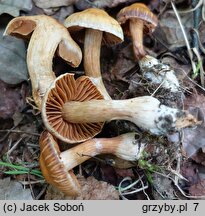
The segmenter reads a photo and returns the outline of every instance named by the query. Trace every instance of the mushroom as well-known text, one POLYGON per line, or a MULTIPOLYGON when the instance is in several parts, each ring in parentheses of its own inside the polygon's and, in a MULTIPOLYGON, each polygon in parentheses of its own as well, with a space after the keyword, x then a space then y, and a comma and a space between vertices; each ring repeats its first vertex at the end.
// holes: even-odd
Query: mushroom
POLYGON ((121 135, 116 137, 110 138, 99 138, 91 139, 83 143, 69 149, 63 152, 60 151, 57 141, 49 132, 46 131, 41 134, 40 141, 40 166, 42 173, 45 178, 47 182, 51 184, 67 195, 72 196, 77 196, 80 192, 80 186, 77 179, 72 170, 72 169, 90 158, 100 154, 104 154, 108 153, 113 154, 122 159, 130 161, 136 161, 142 157, 144 152, 146 148, 146 145, 142 143, 139 144, 135 139, 136 133, 129 133, 121 135))
POLYGON ((84 63, 85 75, 89 76, 92 81, 98 88, 106 100, 111 98, 106 89, 103 83, 101 74, 100 63, 100 59, 101 43, 108 44, 116 44, 122 42, 124 38, 122 29, 118 22, 113 18, 109 16, 106 12, 100 9, 95 8, 91 8, 80 12, 75 13, 66 18, 64 24, 68 29, 73 38, 78 38, 82 41, 84 41, 84 63))
MULTIPOLYGON (((64 74, 59 76, 46 92, 43 102, 42 111, 42 117, 45 125, 48 130, 49 131, 58 138, 66 142, 80 142, 75 138, 85 138, 85 134, 81 135, 83 130, 78 128, 79 134, 76 129, 74 135, 69 132, 71 126, 76 128, 80 125, 83 125, 103 122, 112 120, 121 119, 130 121, 142 128, 149 131, 154 134, 161 135, 169 133, 180 129, 184 127, 191 126, 197 124, 198 122, 192 115, 184 111, 166 106, 161 104, 160 101, 155 98, 150 96, 146 96, 123 100, 101 100, 99 95, 98 101, 89 95, 97 94, 94 90, 94 86, 87 76, 83 76, 84 83, 88 82, 90 87, 84 88, 88 85, 82 85, 75 84, 79 87, 75 87, 75 92, 73 89, 74 84, 69 84, 74 82, 73 76, 69 74, 64 74), (79 96, 86 99, 80 100, 76 100, 79 96), (76 94, 75 98, 71 97, 71 93, 76 94)), ((75 82, 79 84, 79 77, 75 82)), ((90 127, 86 128, 86 132, 90 127)))
MULTIPOLYGON (((56 79, 50 87, 48 93, 46 93, 42 102, 42 112, 43 110, 42 116, 44 123, 47 128, 54 136, 63 141, 67 143, 71 143, 82 142, 93 137, 100 132, 104 124, 103 122, 74 124, 70 122, 63 119, 61 110, 64 104, 68 101, 81 101, 105 99, 103 97, 97 88, 88 77, 84 76, 79 77, 75 80, 73 74, 64 74, 56 78, 56 79), (50 104, 50 108, 46 107, 47 104, 50 104)), ((82 109, 80 112, 84 112, 82 109)))
POLYGON ((135 3, 131 5, 120 10, 120 11, 117 16, 117 21, 121 24, 125 34, 126 35, 131 37, 133 42, 133 49, 136 60, 138 60, 145 56, 145 51, 143 45, 143 33, 146 34, 153 32, 156 27, 158 23, 158 19, 157 18, 144 3, 135 3))
POLYGON ((12 19, 7 26, 4 35, 10 35, 25 39, 31 38, 30 39, 27 52, 27 61, 28 69, 32 85, 32 94, 35 102, 39 109, 41 109, 41 101, 44 94, 48 87, 55 78, 55 75, 52 69, 52 63, 55 52, 57 51, 58 55, 62 58, 73 67, 77 67, 80 63, 82 58, 82 54, 80 48, 71 38, 69 33, 65 27, 57 21, 51 17, 43 15, 37 15, 35 16, 23 16, 12 19))

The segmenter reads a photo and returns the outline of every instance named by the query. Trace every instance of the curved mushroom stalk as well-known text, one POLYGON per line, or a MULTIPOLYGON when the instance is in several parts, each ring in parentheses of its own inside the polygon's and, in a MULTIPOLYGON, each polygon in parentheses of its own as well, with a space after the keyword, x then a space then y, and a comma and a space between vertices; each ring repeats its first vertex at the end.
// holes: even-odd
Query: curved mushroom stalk
POLYGON ((84 45, 84 64, 85 74, 90 77, 90 78, 94 85, 96 85, 96 86, 104 97, 105 101, 106 100, 112 99, 111 98, 104 85, 102 78, 100 64, 100 58, 101 44, 102 40, 103 32, 102 32, 98 30, 90 29, 86 29, 84 45))
POLYGON ((174 71, 167 65, 162 63, 157 59, 151 56, 147 55, 138 61, 139 65, 144 77, 154 84, 158 84, 162 86, 161 87, 170 91, 174 93, 180 92, 180 87, 179 82, 176 76, 174 71))
POLYGON ((132 38, 133 44, 133 49, 136 60, 138 60, 144 57, 146 53, 145 52, 143 45, 143 34, 148 34, 153 32, 156 27, 158 23, 158 19, 157 18, 144 3, 135 3, 122 9, 120 11, 117 16, 117 21, 121 24, 125 34, 130 37, 132 38))
POLYGON ((110 16, 103 10, 96 8, 89 8, 89 9, 79 12, 73 14, 66 18, 64 25, 68 28, 69 32, 84 42, 84 63, 85 75, 89 76, 93 82, 97 87, 106 100, 112 99, 111 98, 106 89, 103 83, 102 76, 101 77, 100 58, 101 44, 116 44, 122 42, 124 38, 122 28, 116 20, 110 16))
POLYGON ((133 44, 133 49, 134 55, 136 59, 140 59, 145 56, 145 52, 143 44, 143 25, 144 25, 142 20, 140 19, 136 19, 132 18, 131 20, 130 18, 129 25, 130 33, 132 38, 133 44))
POLYGON ((41 101, 43 96, 53 80, 55 79, 55 75, 52 69, 53 59, 55 53, 57 50, 58 55, 62 58, 73 67, 77 67, 80 63, 82 58, 82 54, 80 49, 76 43, 72 39, 66 28, 61 24, 54 19, 48 16, 42 15, 35 16, 23 16, 15 18, 10 21, 3 35, 10 35, 26 39, 30 38, 27 53, 27 61, 28 69, 32 85, 32 92, 34 100, 40 110, 41 108, 41 101))
POLYGON ((61 191, 67 195, 72 196, 77 196, 80 192, 80 186, 75 175, 73 174, 72 169, 90 158, 100 154, 113 154, 122 159, 130 161, 136 161, 143 157, 143 153, 146 149, 146 145, 142 143, 137 143, 138 135, 135 133, 129 133, 125 134, 112 138, 98 138, 89 140, 85 142, 67 150, 63 152, 60 152, 57 141, 49 132, 46 131, 41 134, 40 140, 40 148, 41 152, 40 159, 40 164, 41 170, 47 182, 55 186, 61 191))
MULTIPOLYGON (((42 115, 44 123, 47 129, 58 138, 66 142, 79 142, 72 133, 69 134, 70 127, 74 127, 79 128, 80 124, 84 126, 81 130, 75 130, 74 134, 80 136, 82 130, 86 133, 89 129, 88 125, 112 120, 121 119, 130 121, 136 124, 136 125, 157 135, 165 135, 171 132, 176 131, 184 127, 195 125, 199 123, 192 115, 184 111, 166 106, 161 104, 160 101, 153 97, 147 96, 124 100, 102 100, 99 98, 96 99, 92 97, 88 98, 88 95, 97 94, 94 87, 89 86, 86 90, 83 84, 81 85, 82 91, 76 91, 75 95, 82 95, 80 96, 87 99, 80 100, 76 97, 67 97, 62 95, 68 95, 68 92, 74 92, 74 82, 78 87, 77 83, 81 80, 73 80, 73 76, 69 74, 65 74, 58 77, 52 85, 45 95, 43 102, 42 115), (62 83, 67 86, 66 91, 62 83), (63 132, 64 128, 66 128, 66 132, 63 132), (73 84, 68 84, 72 81, 73 84), (61 132, 56 133, 57 130, 61 132)), ((89 78, 83 77, 84 81, 89 82, 89 78)))
POLYGON ((93 123, 98 122, 102 122, 114 120, 126 120, 130 121, 134 123, 145 130, 149 131, 154 134, 159 135, 165 135, 168 133, 180 130, 182 128, 195 125, 198 121, 191 115, 184 111, 168 107, 164 105, 160 104, 159 100, 150 96, 145 96, 136 98, 124 100, 112 100, 108 101, 98 100, 94 100, 82 102, 75 102, 73 101, 65 103, 62 109, 62 115, 63 119, 72 123, 83 123, 87 122, 93 123), (83 112, 80 111, 83 110, 83 112))

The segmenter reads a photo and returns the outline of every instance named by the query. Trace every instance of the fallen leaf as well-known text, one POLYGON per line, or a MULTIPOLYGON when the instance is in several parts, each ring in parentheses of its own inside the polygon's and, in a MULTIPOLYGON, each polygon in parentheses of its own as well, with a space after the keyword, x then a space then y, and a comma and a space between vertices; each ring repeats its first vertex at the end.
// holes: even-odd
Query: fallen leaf
POLYGON ((189 186, 193 185, 199 182, 200 181, 199 176, 198 174, 197 176, 197 166, 198 168, 197 164, 196 164, 191 161, 187 161, 183 162, 180 168, 182 176, 188 181, 184 182, 187 186, 189 186))
POLYGON ((100 170, 101 178, 99 179, 103 179, 102 180, 111 184, 115 184, 113 185, 117 184, 117 176, 115 171, 113 167, 109 165, 107 165, 101 164, 100 166, 100 170))
POLYGON ((134 3, 137 1, 135 0, 112 0, 112 4, 110 5, 106 5, 109 7, 115 7, 120 4, 124 3, 128 4, 129 2, 129 4, 134 3))
POLYGON ((196 154, 192 156, 192 159, 196 162, 201 164, 205 166, 205 152, 204 152, 201 150, 199 150, 199 152, 198 150, 196 154))
POLYGON ((136 63, 134 61, 134 57, 132 49, 132 45, 131 43, 121 49, 120 51, 119 49, 119 53, 115 53, 117 54, 116 61, 111 65, 110 72, 115 79, 120 80, 125 80, 126 73, 128 72, 135 67, 136 63))
POLYGON ((78 0, 75 4, 75 5, 77 8, 77 9, 81 10, 85 10, 85 9, 94 7, 95 8, 102 8, 107 7, 107 6, 112 4, 113 2, 113 0, 98 0, 90 1, 78 0))
POLYGON ((189 191, 190 195, 195 196, 205 196, 205 180, 200 181, 199 183, 192 185, 189 189, 189 191))
POLYGON ((33 0, 34 4, 38 7, 43 9, 54 8, 59 7, 72 5, 76 0, 57 0, 59 1, 48 0, 44 1, 46 0, 33 0))
MULTIPOLYGON (((160 28, 156 29, 155 35, 156 33, 157 35, 157 31, 161 31, 164 33, 163 36, 164 37, 158 38, 162 41, 171 49, 175 49, 180 47, 185 46, 185 42, 183 34, 175 14, 173 11, 174 10, 167 10, 160 18, 160 22, 159 24, 160 28)), ((185 14, 180 14, 181 21, 186 33, 187 33, 188 40, 192 41, 191 40, 191 37, 189 33, 193 27, 193 18, 192 14, 194 13, 189 13, 185 14)), ((205 40, 204 41, 205 32, 205 28, 200 27, 199 33, 202 40, 202 44, 205 40)))
POLYGON ((205 132, 204 134, 205 128, 204 118, 205 112, 205 96, 202 94, 193 93, 191 96, 187 96, 184 101, 184 108, 188 110, 198 119, 204 123, 201 124, 194 128, 187 128, 183 129, 183 133, 184 135, 182 141, 182 145, 187 157, 191 157, 194 156, 194 160, 198 162, 196 153, 201 149, 205 149, 205 132))
POLYGON ((205 194, 205 167, 192 161, 185 161, 181 166, 180 171, 181 169, 181 174, 188 180, 180 183, 182 184, 182 188, 189 191, 190 195, 195 196, 204 196, 205 194))
POLYGON ((167 200, 167 199, 171 200, 176 199, 175 194, 174 188, 172 184, 172 181, 167 177, 160 175, 156 173, 155 172, 152 176, 152 185, 154 189, 153 192, 154 199, 159 200, 167 200))
POLYGON ((25 87, 25 85, 21 85, 23 86, 13 88, 11 87, 7 84, 0 80, 0 90, 1 88, 0 95, 0 118, 6 119, 11 118, 14 114, 15 112, 20 111, 24 108, 25 104, 25 100, 26 92, 28 92, 28 89, 23 87, 25 87))
POLYGON ((26 50, 24 42, 22 40, 10 37, 2 37, 4 30, 5 29, 0 29, 0 79, 5 82, 9 84, 17 84, 28 79, 28 75, 26 61, 26 50))
POLYGON ((203 115, 205 115, 205 95, 200 93, 195 92, 190 95, 188 97, 187 95, 184 101, 184 108, 187 109, 192 107, 193 108, 200 108, 201 112, 202 110, 203 115))
POLYGON ((0 179, 0 200, 33 200, 30 189, 27 189, 23 188, 22 184, 16 181, 9 180, 11 179, 9 178, 3 178, 5 179, 0 179))
MULTIPOLYGON (((164 36, 166 36, 162 39, 167 43, 165 44, 169 45, 171 49, 171 47, 175 48, 180 47, 185 45, 184 37, 183 36, 180 26, 174 13, 173 10, 168 10, 161 16, 160 23, 160 30, 164 32, 164 36)), ((185 15, 181 15, 181 20, 186 31, 188 31, 192 28, 193 24, 192 19, 192 14, 190 14, 190 16, 185 15)))
POLYGON ((116 7, 116 6, 121 4, 124 3, 128 4, 129 3, 135 2, 137 0, 95 0, 89 1, 81 0, 77 0, 75 6, 76 4, 76 7, 80 10, 84 10, 91 7, 97 8, 101 8, 110 7, 108 8, 116 7))
POLYGON ((135 176, 132 169, 123 169, 115 168, 116 174, 121 177, 123 178, 128 177, 134 178, 135 176))
MULTIPOLYGON (((182 143, 183 149, 185 150, 186 154, 187 157, 191 157, 195 155, 201 148, 205 148, 205 135, 204 130, 205 132, 205 127, 202 125, 200 125, 194 128, 187 128, 183 130, 184 132, 182 143)), ((196 158, 195 159, 196 161, 196 158)))
POLYGON ((11 15, 15 17, 19 16, 21 10, 26 11, 30 11, 32 8, 32 0, 20 0, 16 1, 12 0, 0 0, 0 14, 6 13, 11 15))

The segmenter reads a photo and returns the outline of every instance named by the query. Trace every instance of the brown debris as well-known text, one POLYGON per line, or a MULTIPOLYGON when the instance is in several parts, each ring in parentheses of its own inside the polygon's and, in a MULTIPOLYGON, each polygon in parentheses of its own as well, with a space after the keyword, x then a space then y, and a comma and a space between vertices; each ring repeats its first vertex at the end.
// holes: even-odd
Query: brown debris
POLYGON ((192 196, 204 196, 205 194, 205 180, 203 180, 198 183, 191 186, 190 185, 189 192, 192 196))
POLYGON ((96 180, 95 178, 91 176, 87 178, 87 179, 82 176, 78 176, 78 179, 82 189, 82 191, 81 195, 75 198, 73 197, 66 196, 61 192, 60 192, 55 188, 51 186, 49 186, 46 192, 45 199, 52 200, 56 199, 67 200, 73 199, 78 200, 117 200, 119 199, 119 195, 116 189, 111 185, 105 182, 96 180))

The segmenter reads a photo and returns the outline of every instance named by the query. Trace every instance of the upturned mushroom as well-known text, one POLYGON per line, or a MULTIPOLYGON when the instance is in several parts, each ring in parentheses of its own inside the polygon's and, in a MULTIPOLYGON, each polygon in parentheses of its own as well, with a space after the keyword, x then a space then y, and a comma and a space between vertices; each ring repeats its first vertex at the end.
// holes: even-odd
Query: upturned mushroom
POLYGON ((147 145, 143 143, 138 143, 135 138, 136 133, 129 133, 125 134, 112 138, 97 138, 89 140, 83 143, 69 149, 63 152, 60 151, 57 141, 49 132, 46 131, 41 134, 40 141, 40 166, 42 173, 45 178, 47 182, 51 184, 67 195, 72 196, 77 196, 80 192, 80 186, 77 179, 72 170, 75 167, 94 156, 101 154, 107 154, 105 153, 113 154, 122 159, 130 161, 137 161, 142 157, 147 145))
POLYGON ((95 8, 91 8, 80 12, 75 13, 66 18, 64 24, 69 31, 73 38, 79 39, 80 41, 84 42, 84 63, 85 75, 89 76, 92 81, 98 88, 106 100, 107 99, 111 99, 103 83, 101 74, 100 63, 100 58, 101 44, 107 44, 113 45, 122 42, 124 38, 122 29, 118 22, 104 11, 100 9, 95 8))
MULTIPOLYGON (((150 96, 146 96, 123 100, 99 100, 93 99, 90 95, 96 94, 96 90, 88 77, 84 76, 83 78, 85 83, 89 82, 89 87, 86 90, 84 85, 73 84, 79 82, 78 79, 74 81, 73 76, 69 74, 64 74, 59 76, 46 92, 43 102, 42 111, 42 118, 47 129, 58 138, 66 142, 80 142, 80 139, 85 138, 85 133, 82 137, 82 129, 79 129, 79 126, 84 125, 84 128, 90 128, 85 126, 88 124, 98 123, 112 120, 121 119, 130 121, 142 128, 149 131, 154 134, 161 135, 176 131, 184 127, 193 126, 199 122, 190 114, 188 112, 166 106, 161 104, 160 101, 155 98, 150 96), (71 136, 68 131, 70 131, 70 126, 78 128, 73 135, 71 136), (79 97, 84 99, 77 100, 75 99, 79 97), (79 87, 72 88, 76 85, 79 87), (77 96, 73 97, 72 94, 77 96)), ((94 129, 90 130, 90 132, 94 129)))
POLYGON ((62 58, 73 67, 77 67, 80 63, 82 58, 82 54, 80 48, 71 38, 69 33, 65 27, 56 20, 51 17, 43 15, 37 15, 35 16, 23 16, 12 19, 7 26, 4 35, 10 35, 25 39, 30 39, 27 52, 27 64, 32 86, 32 94, 35 102, 39 109, 41 109, 41 101, 44 94, 48 87, 55 78, 55 75, 52 69, 53 58, 56 51, 57 51, 58 55, 62 58))
POLYGON ((125 35, 126 35, 132 38, 133 45, 133 49, 136 60, 138 60, 145 56, 145 51, 143 45, 143 34, 148 34, 153 32, 156 27, 158 23, 158 19, 157 18, 144 3, 135 3, 122 9, 120 11, 117 16, 117 20, 121 25, 124 31, 125 35))
MULTIPOLYGON (((63 116, 61 111, 64 105, 68 101, 79 101, 96 100, 105 99, 101 94, 97 88, 88 77, 84 76, 79 77, 75 81, 74 75, 70 74, 63 74, 57 78, 51 85, 48 92, 46 93, 42 102, 42 116, 44 123, 47 128, 54 136, 63 141, 67 143, 71 143, 82 142, 87 140, 93 137, 101 131, 104 124, 103 122, 90 123, 86 123, 75 124, 64 120, 63 116), (46 107, 50 103, 50 108, 46 107), (54 91, 51 89, 55 89, 54 91)), ((81 110, 82 114, 85 111, 81 110)))

